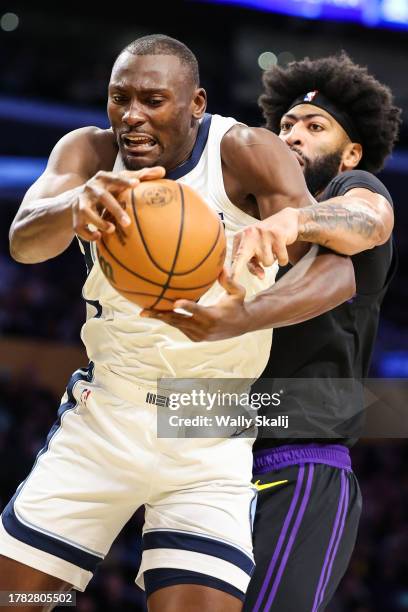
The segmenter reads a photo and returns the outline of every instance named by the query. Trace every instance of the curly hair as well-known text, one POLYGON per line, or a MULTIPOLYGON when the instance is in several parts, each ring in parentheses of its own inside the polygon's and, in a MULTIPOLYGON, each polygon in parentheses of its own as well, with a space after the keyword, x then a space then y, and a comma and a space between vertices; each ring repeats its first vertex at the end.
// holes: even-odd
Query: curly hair
POLYGON ((317 90, 349 115, 360 136, 360 143, 363 148, 363 155, 358 167, 374 173, 380 171, 397 140, 401 121, 401 109, 394 105, 391 90, 368 73, 366 68, 355 64, 344 51, 339 54, 315 60, 307 57, 301 61, 290 63, 286 68, 275 66, 265 72, 263 76, 264 92, 259 98, 258 102, 263 112, 267 128, 276 133, 280 132, 280 120, 294 100, 299 96, 313 90, 317 90))

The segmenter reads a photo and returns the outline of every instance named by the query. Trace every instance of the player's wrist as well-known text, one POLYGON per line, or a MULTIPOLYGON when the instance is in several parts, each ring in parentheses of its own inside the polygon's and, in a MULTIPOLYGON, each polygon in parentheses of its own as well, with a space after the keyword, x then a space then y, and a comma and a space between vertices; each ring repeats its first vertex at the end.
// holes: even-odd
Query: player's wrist
POLYGON ((279 214, 283 214, 283 230, 285 238, 285 242, 288 246, 299 239, 300 227, 300 221, 301 217, 300 212, 302 209, 291 207, 286 207, 279 214))
POLYGON ((310 237, 308 234, 308 230, 307 223, 310 222, 310 210, 308 206, 303 208, 295 209, 297 214, 297 240, 304 241, 309 241, 310 237))

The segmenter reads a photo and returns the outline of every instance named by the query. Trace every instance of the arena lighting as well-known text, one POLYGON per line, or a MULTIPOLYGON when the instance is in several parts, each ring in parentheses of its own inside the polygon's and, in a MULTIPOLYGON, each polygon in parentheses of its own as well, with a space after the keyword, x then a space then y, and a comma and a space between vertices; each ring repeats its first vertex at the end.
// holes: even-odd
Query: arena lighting
POLYGON ((277 59, 276 55, 272 52, 268 51, 264 51, 266 52, 261 53, 258 58, 258 63, 259 67, 263 70, 267 70, 272 67, 272 66, 277 64, 277 59))
POLYGON ((9 32, 13 31, 18 28, 19 22, 19 18, 16 14, 12 13, 6 13, 1 16, 0 21, 0 28, 4 31, 9 32))
POLYGON ((21 157, 14 157, 0 156, 0 200, 7 200, 21 199, 30 185, 42 174, 46 167, 47 163, 47 158, 21 157))
POLYGON ((380 371, 380 375, 387 378, 395 378, 399 377, 404 378, 408 377, 408 351, 401 350, 399 351, 387 351, 381 354, 378 366, 380 371))
POLYGON ((408 0, 197 0, 199 1, 220 4, 233 5, 290 15, 307 19, 332 20, 336 21, 355 22, 367 27, 378 27, 396 29, 408 29, 408 0))
POLYGON ((44 102, 40 100, 12 97, 4 95, 0 97, 0 119, 13 120, 23 123, 54 126, 69 129, 75 129, 83 126, 92 125, 103 128, 109 127, 109 123, 106 112, 91 108, 79 108, 64 104, 44 102))

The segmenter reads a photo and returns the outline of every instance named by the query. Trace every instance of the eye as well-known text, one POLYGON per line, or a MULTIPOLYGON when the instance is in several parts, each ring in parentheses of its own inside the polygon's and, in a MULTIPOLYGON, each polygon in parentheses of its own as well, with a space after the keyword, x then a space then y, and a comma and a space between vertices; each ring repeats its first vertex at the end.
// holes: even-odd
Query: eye
POLYGON ((281 126, 280 127, 280 131, 282 132, 291 130, 292 124, 288 122, 282 122, 281 126))
POLYGON ((111 96, 111 100, 116 104, 122 104, 126 102, 127 100, 127 99, 124 95, 118 94, 114 94, 111 96))
POLYGON ((323 131, 324 127, 319 124, 315 123, 311 123, 309 126, 309 129, 314 132, 318 132, 323 131))
POLYGON ((164 101, 162 98, 152 98, 147 101, 147 103, 148 105, 154 107, 160 106, 164 101))

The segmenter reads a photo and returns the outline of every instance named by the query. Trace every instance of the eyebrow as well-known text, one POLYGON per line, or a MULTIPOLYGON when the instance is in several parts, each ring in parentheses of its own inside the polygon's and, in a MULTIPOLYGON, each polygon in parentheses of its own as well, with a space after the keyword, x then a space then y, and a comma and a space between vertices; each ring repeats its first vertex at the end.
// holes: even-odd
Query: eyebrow
MULTIPOLYGON (((138 88, 144 93, 164 93, 169 91, 168 88, 160 87, 142 87, 138 88)), ((112 83, 110 84, 109 85, 109 89, 114 89, 123 90, 127 89, 128 86, 122 84, 116 83, 112 83)))
POLYGON ((293 114, 287 113, 289 114, 285 114, 282 118, 287 118, 295 120, 309 119, 317 117, 320 117, 327 120, 327 122, 331 120, 326 116, 322 114, 317 113, 313 113, 305 115, 300 116, 295 114, 293 114))

